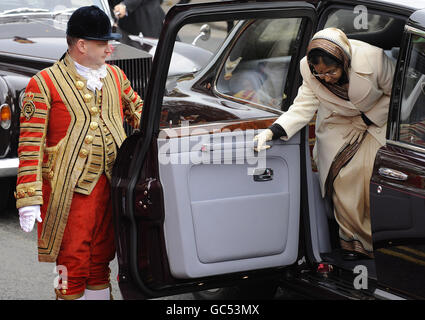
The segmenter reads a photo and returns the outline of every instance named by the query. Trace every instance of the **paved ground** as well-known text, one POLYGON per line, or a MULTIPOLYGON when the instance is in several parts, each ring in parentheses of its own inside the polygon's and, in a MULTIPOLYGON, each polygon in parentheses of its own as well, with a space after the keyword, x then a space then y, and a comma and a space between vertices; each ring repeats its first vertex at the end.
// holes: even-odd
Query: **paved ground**
MULTIPOLYGON (((9 210, 0 214, 0 257, 2 257, 0 267, 0 300, 50 300, 55 299, 53 283, 56 276, 54 272, 55 263, 40 263, 37 259, 37 233, 35 229, 31 233, 26 233, 21 230, 19 226, 19 219, 15 210, 9 210)), ((122 296, 119 290, 117 282, 118 267, 116 259, 111 264, 111 281, 114 299, 118 300, 122 300, 122 296)), ((163 299, 187 300, 193 299, 191 294, 180 295, 162 298, 163 299)))

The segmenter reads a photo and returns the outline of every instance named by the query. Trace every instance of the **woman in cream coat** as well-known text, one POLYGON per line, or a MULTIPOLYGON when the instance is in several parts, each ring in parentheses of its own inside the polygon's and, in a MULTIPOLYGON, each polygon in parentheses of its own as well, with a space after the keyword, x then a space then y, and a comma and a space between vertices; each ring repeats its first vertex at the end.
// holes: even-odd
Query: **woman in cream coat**
POLYGON ((253 139, 258 141, 257 151, 267 149, 266 141, 278 138, 288 140, 311 120, 317 111, 316 126, 316 141, 313 151, 313 158, 318 166, 322 196, 333 200, 334 214, 339 226, 339 236, 345 259, 356 259, 362 257, 373 257, 370 219, 369 196, 369 183, 377 150, 385 143, 386 124, 395 65, 385 54, 382 49, 357 40, 349 40, 341 30, 334 28, 328 28, 315 33, 307 49, 307 56, 301 60, 300 67, 303 83, 292 106, 276 120, 274 124, 253 139))

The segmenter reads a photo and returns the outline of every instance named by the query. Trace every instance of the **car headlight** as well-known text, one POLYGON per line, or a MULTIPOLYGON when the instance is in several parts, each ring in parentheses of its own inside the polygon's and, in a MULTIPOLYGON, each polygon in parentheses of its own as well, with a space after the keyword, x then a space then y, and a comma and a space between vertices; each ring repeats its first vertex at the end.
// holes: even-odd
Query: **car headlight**
POLYGON ((27 89, 23 89, 23 91, 22 89, 19 95, 18 100, 20 110, 22 110, 23 104, 23 102, 25 98, 26 93, 25 90, 27 89))
POLYGON ((11 120, 12 114, 10 106, 8 104, 4 104, 0 106, 0 124, 2 128, 6 130, 10 128, 11 124, 11 120))

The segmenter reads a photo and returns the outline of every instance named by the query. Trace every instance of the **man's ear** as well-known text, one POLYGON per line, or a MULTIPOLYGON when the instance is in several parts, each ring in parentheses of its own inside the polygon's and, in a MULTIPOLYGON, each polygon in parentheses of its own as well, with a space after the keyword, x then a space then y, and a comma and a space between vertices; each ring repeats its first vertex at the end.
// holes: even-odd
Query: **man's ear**
POLYGON ((79 53, 84 54, 87 52, 87 42, 83 39, 78 39, 75 45, 75 46, 79 52, 79 53))

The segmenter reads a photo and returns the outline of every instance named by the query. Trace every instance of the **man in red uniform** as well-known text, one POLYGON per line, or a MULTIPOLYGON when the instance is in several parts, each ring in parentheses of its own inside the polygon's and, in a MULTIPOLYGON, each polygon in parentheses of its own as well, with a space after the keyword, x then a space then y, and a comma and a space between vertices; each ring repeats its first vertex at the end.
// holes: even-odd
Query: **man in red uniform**
POLYGON ((110 194, 110 182, 112 170, 117 151, 126 136, 122 124, 124 119, 134 127, 138 127, 143 101, 131 87, 124 73, 118 67, 105 64, 105 59, 111 52, 108 40, 119 39, 120 35, 112 33, 109 17, 96 6, 80 7, 73 13, 67 25, 68 50, 61 59, 51 67, 43 70, 33 77, 27 86, 20 119, 21 128, 18 152, 20 161, 17 181, 16 196, 22 230, 27 232, 32 231, 36 219, 38 223, 38 256, 40 262, 55 262, 67 271, 59 289, 54 289, 59 299, 110 299, 109 263, 115 255, 110 194))

